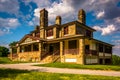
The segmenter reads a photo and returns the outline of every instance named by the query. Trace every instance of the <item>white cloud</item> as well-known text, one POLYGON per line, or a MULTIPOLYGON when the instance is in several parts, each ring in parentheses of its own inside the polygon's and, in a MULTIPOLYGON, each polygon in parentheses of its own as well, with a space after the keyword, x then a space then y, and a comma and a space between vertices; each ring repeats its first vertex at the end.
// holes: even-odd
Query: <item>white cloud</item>
POLYGON ((101 18, 103 18, 105 14, 105 12, 103 11, 100 12, 96 14, 98 15, 96 15, 98 19, 101 18))
POLYGON ((7 12, 8 13, 17 15, 19 11, 19 7, 20 9, 19 4, 17 0, 0 0, 0 12, 7 12))
MULTIPOLYGON (((63 0, 59 3, 55 2, 50 5, 52 6, 46 6, 46 8, 48 12, 49 21, 52 22, 56 19, 54 18, 59 15, 63 17, 61 18, 64 18, 64 21, 71 20, 73 20, 71 19, 75 17, 71 17, 76 13, 73 12, 75 12, 73 7, 68 3, 71 3, 66 1, 68 0, 63 0), (66 19, 68 20, 65 20, 66 19)), ((39 18, 40 16, 40 10, 44 8, 42 7, 40 7, 34 10, 34 16, 39 18)))
POLYGON ((34 26, 34 23, 31 21, 30 21, 27 23, 31 26, 34 26))
POLYGON ((118 17, 114 19, 116 23, 120 23, 120 17, 118 17))
POLYGON ((19 25, 21 24, 19 22, 18 19, 14 18, 9 18, 3 19, 5 18, 0 18, 0 26, 1 24, 0 28, 6 27, 11 28, 15 28, 19 25))
POLYGON ((13 18, 9 18, 3 19, 5 18, 0 18, 0 35, 2 35, 10 33, 10 29, 13 29, 20 25, 19 21, 17 20, 19 19, 13 18))
POLYGON ((97 30, 102 32, 101 36, 102 35, 107 35, 112 33, 117 30, 116 29, 115 25, 111 24, 112 25, 106 25, 108 26, 101 28, 103 27, 97 26, 92 27, 97 30))

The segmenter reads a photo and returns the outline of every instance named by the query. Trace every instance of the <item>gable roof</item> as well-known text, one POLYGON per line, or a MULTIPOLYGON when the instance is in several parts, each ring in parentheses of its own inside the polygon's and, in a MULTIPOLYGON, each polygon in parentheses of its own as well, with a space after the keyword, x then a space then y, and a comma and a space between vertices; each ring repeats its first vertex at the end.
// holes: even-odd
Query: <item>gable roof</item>
POLYGON ((38 37, 34 37, 28 34, 26 35, 18 42, 19 44, 23 42, 25 39, 29 38, 33 40, 40 40, 40 38, 38 37))

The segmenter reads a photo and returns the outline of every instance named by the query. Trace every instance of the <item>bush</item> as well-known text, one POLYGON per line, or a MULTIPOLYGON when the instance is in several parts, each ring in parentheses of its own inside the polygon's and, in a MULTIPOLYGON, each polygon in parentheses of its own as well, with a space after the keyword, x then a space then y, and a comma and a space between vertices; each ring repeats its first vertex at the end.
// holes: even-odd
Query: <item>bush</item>
POLYGON ((113 65, 120 65, 120 56, 114 55, 112 57, 112 61, 113 65))

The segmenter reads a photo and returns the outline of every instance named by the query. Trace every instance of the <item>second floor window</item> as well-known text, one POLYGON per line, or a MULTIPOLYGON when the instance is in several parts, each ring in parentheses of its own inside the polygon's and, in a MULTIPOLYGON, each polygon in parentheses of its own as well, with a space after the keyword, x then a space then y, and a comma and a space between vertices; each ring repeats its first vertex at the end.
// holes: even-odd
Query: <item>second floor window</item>
POLYGON ((68 34, 68 27, 64 27, 64 35, 68 34))
POLYGON ((53 36, 53 29, 49 29, 48 31, 47 29, 47 37, 52 36, 53 36))
POLYGON ((92 35, 91 31, 87 30, 86 31, 86 35, 87 37, 91 37, 91 33, 92 35))

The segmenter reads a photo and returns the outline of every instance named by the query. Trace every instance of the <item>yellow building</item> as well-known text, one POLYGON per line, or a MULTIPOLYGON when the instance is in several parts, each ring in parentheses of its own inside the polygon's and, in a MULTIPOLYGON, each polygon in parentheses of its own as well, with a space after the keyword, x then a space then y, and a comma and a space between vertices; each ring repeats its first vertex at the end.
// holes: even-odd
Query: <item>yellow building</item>
POLYGON ((35 30, 29 33, 31 34, 26 35, 19 41, 15 47, 11 47, 11 52, 10 58, 15 61, 15 60, 19 61, 23 61, 42 62, 60 62, 64 63, 67 62, 81 64, 110 64, 112 60, 112 45, 99 40, 94 39, 93 37, 93 33, 95 30, 86 25, 86 14, 84 10, 82 8, 78 13, 78 20, 63 24, 61 24, 62 18, 59 16, 56 17, 55 24, 53 25, 48 26, 48 14, 47 10, 44 9, 40 11, 40 26, 36 26, 35 30), (12 52, 16 47, 17 51, 16 54, 12 52))

